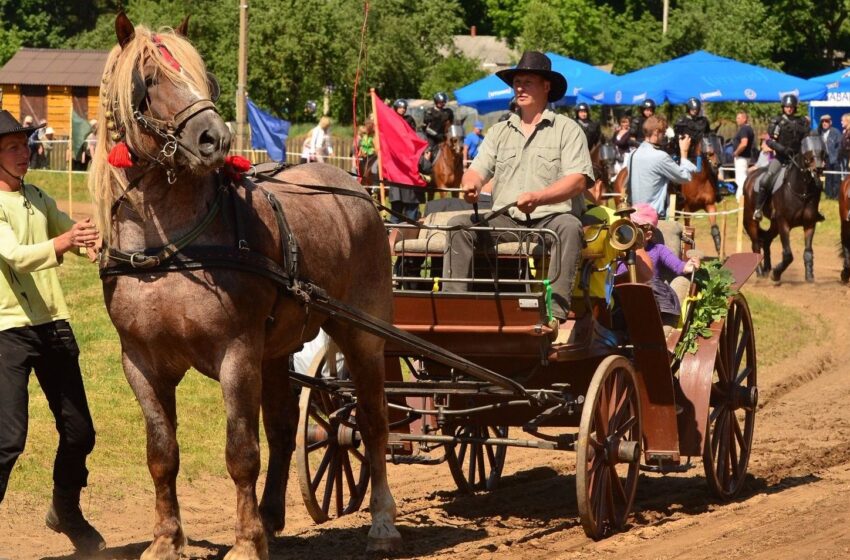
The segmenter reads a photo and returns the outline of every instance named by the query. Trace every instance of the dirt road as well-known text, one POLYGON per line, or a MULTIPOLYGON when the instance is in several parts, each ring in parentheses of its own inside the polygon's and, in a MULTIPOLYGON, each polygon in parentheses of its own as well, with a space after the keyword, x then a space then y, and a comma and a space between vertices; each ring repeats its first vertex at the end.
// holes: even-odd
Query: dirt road
MULTIPOLYGON (((503 484, 495 493, 457 496, 447 467, 390 466, 390 482, 400 509, 399 527, 405 540, 404 558, 485 559, 510 557, 536 559, 573 558, 744 558, 752 559, 850 558, 850 396, 850 322, 847 318, 848 289, 838 283, 839 261, 828 238, 816 246, 816 284, 803 283, 801 250, 780 287, 763 280, 751 280, 744 293, 758 294, 795 309, 814 323, 816 335, 782 359, 759 369, 761 396, 748 484, 743 495, 735 503, 719 504, 708 496, 699 459, 690 472, 669 476, 643 474, 639 483, 634 516, 627 531, 597 543, 586 538, 579 524, 576 505, 573 454, 509 449, 503 484)), ((286 535, 271 542, 273 559, 331 559, 363 556, 369 517, 366 511, 316 527, 305 511, 295 482, 288 489, 286 535)), ((188 558, 221 559, 233 541, 234 492, 228 479, 181 481, 180 492, 185 530, 190 540, 188 558)), ((44 504, 12 492, 0 509, 0 557, 20 559, 62 557, 72 552, 66 540, 48 531, 41 522, 44 504)), ((111 545, 104 558, 137 558, 150 541, 153 518, 151 491, 115 503, 89 495, 84 506, 111 545)))

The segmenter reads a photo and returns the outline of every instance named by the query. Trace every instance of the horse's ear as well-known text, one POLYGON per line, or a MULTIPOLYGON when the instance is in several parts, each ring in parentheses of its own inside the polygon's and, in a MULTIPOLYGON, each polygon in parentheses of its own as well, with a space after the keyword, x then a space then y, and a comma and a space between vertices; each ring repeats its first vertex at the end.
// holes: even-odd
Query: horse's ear
POLYGON ((122 49, 134 38, 135 32, 134 26, 124 11, 120 10, 116 17, 115 24, 115 29, 118 42, 122 49))
POLYGON ((182 22, 179 24, 175 30, 176 33, 188 39, 188 24, 190 15, 186 15, 182 22))

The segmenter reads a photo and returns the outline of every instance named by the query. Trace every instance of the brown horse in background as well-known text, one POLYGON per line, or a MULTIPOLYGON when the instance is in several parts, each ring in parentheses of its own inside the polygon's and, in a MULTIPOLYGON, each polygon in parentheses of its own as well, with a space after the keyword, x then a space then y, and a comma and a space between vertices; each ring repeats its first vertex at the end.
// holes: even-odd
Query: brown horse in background
POLYGON ((191 368, 220 382, 226 416, 226 464, 236 489, 236 539, 225 560, 267 560, 268 536, 284 530, 285 497, 299 411, 289 382, 289 357, 323 328, 339 346, 352 373, 357 394, 356 419, 365 447, 371 482, 369 549, 387 551, 401 543, 394 525, 396 507, 387 483, 385 456, 388 432, 384 377, 384 340, 326 313, 309 309, 289 294, 292 290, 258 272, 274 270, 270 265, 238 268, 235 253, 243 263, 273 263, 285 270, 294 265, 286 237, 298 241, 297 266, 293 280, 308 278, 332 297, 383 321, 392 321, 391 264, 385 230, 372 202, 353 196, 325 193, 304 186, 317 184, 362 194, 362 187, 342 170, 319 162, 296 166, 259 185, 237 178, 232 185, 219 170, 230 146, 230 134, 211 99, 212 80, 195 48, 185 39, 186 25, 156 34, 132 24, 122 11, 115 21, 118 44, 108 56, 100 92, 105 105, 113 110, 100 112, 99 129, 120 130, 135 162, 131 168, 111 167, 107 156, 117 143, 109 136, 97 144, 89 179, 108 249, 101 263, 106 308, 120 338, 124 372, 142 409, 147 435, 147 459, 156 494, 154 540, 141 556, 142 560, 177 560, 186 543, 177 496, 179 462, 176 387, 191 368), (261 412, 269 449, 268 467, 262 499, 258 505, 256 484, 260 471, 259 421, 261 412), (219 255, 220 264, 204 264, 204 251, 219 255), (277 208, 284 213, 291 236, 284 234, 277 208), (172 259, 161 247, 176 247, 172 259), (180 267, 185 261, 201 268, 180 267))
MULTIPOLYGON (((820 174, 824 167, 826 149, 822 139, 818 136, 808 136, 803 139, 801 151, 787 166, 781 187, 772 195, 770 203, 765 205, 764 216, 771 219, 769 229, 762 229, 758 221, 753 218, 756 196, 754 189, 755 182, 767 169, 758 169, 748 175, 744 188, 744 228, 751 240, 753 252, 763 253, 763 260, 756 272, 761 277, 770 272, 772 281, 779 283, 782 274, 793 260, 790 242, 790 230, 795 227, 803 227, 805 240, 804 261, 806 282, 814 282, 812 242, 819 216, 818 207, 822 190, 820 174), (778 234, 783 247, 783 259, 771 272, 770 244, 778 234)), ((760 188, 772 188, 772 185, 761 185, 760 188)))
POLYGON ((843 262, 843 266, 840 277, 842 283, 848 283, 850 280, 850 174, 842 181, 839 193, 839 205, 840 233, 843 262))
MULTIPOLYGON (((445 132, 445 140, 439 145, 439 149, 433 164, 431 176, 431 186, 437 188, 459 188, 464 170, 463 163, 463 143, 464 137, 462 124, 451 124, 447 122, 445 132)), ((451 196, 457 196, 457 192, 452 192, 451 196)))
POLYGON ((604 200, 603 193, 611 193, 611 181, 614 175, 614 165, 616 161, 616 150, 611 143, 597 143, 590 151, 590 155, 592 167, 596 181, 590 189, 593 196, 593 200, 600 204, 604 204, 604 200))

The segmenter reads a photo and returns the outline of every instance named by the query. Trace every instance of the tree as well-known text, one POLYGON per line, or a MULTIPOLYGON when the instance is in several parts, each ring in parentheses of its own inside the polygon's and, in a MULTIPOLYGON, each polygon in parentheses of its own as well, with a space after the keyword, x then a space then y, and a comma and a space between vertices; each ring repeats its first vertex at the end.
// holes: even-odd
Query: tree
POLYGON ((467 58, 456 53, 432 66, 421 83, 419 93, 422 98, 430 98, 437 92, 446 92, 450 94, 456 89, 486 76, 487 72, 481 69, 477 60, 467 58))
POLYGON ((522 33, 519 39, 519 44, 523 50, 554 51, 594 64, 604 63, 604 50, 599 39, 602 29, 602 11, 589 0, 532 0, 526 5, 522 19, 522 33))

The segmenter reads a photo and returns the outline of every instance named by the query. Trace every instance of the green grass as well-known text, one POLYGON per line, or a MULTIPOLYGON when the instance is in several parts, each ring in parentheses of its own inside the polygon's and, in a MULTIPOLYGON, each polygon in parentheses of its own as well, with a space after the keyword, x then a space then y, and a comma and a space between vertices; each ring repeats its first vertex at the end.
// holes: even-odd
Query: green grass
MULTIPOLYGON (((27 183, 35 185, 42 189, 55 199, 60 200, 66 200, 69 198, 68 193, 68 178, 69 174, 66 172, 59 172, 39 170, 30 170, 24 179, 27 183)), ((74 201, 91 202, 91 198, 88 190, 87 183, 88 173, 71 173, 72 181, 72 195, 74 201)))

